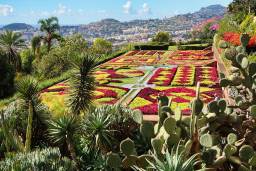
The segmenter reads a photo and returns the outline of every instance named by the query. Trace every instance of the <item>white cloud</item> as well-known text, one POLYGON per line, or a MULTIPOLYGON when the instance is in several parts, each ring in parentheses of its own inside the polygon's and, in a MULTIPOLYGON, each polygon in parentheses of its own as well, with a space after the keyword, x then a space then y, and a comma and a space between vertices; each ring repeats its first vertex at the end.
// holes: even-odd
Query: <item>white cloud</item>
POLYGON ((131 0, 128 0, 123 6, 123 12, 127 14, 130 14, 132 11, 132 4, 131 0))
POLYGON ((71 12, 71 9, 67 8, 65 5, 59 4, 57 9, 53 11, 53 14, 57 15, 61 15, 66 14, 71 12))
POLYGON ((143 7, 137 12, 140 14, 151 14, 151 9, 147 3, 145 3, 141 6, 143 7))
POLYGON ((14 10, 12 6, 3 4, 0 4, 0 16, 7 16, 11 14, 14 10))

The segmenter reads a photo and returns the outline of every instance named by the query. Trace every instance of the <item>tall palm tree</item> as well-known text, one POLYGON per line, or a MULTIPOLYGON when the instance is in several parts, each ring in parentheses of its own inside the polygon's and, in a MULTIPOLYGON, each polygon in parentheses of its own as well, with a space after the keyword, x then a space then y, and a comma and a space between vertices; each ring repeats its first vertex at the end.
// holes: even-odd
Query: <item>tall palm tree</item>
POLYGON ((92 74, 97 64, 97 58, 93 55, 89 53, 85 53, 81 55, 74 58, 72 63, 75 69, 75 71, 72 76, 71 79, 69 100, 69 104, 68 104, 73 113, 77 115, 86 110, 91 106, 93 97, 93 93, 95 89, 95 80, 92 74))
POLYGON ((26 77, 21 80, 21 81, 17 83, 17 91, 19 92, 20 96, 20 98, 24 100, 28 109, 27 127, 26 132, 25 151, 28 152, 30 151, 31 147, 32 135, 32 131, 34 115, 36 109, 38 97, 39 88, 38 87, 38 83, 31 77, 26 77))
POLYGON ((36 58, 40 58, 40 53, 41 41, 41 37, 39 36, 34 36, 31 41, 31 44, 34 55, 36 58))
POLYGON ((40 27, 40 31, 45 32, 45 36, 42 37, 43 41, 47 44, 47 48, 48 52, 49 52, 52 46, 52 41, 55 39, 60 40, 60 36, 57 32, 60 28, 60 26, 58 22, 58 18, 56 17, 51 17, 47 19, 43 19, 39 20, 40 27))
POLYGON ((18 50, 24 47, 25 47, 25 43, 23 39, 22 40, 22 36, 20 33, 16 33, 12 31, 8 31, 8 30, 6 31, 0 35, 0 47, 2 50, 6 55, 8 59, 9 63, 14 65, 17 71, 20 71, 21 69, 21 59, 18 53, 18 50))
POLYGON ((67 144, 67 148, 72 158, 72 160, 76 162, 77 165, 79 162, 77 159, 75 148, 74 143, 73 145, 75 135, 77 135, 80 130, 80 123, 78 119, 78 116, 69 114, 66 114, 54 120, 50 120, 49 123, 49 128, 48 130, 50 139, 53 140, 54 143, 62 144, 67 144))

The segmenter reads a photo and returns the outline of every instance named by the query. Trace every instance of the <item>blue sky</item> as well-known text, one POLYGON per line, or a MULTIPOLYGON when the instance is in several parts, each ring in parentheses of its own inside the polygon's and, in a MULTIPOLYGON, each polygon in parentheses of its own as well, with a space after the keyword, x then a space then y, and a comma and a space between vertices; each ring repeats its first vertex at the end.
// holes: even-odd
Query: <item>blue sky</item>
POLYGON ((0 0, 0 25, 15 22, 23 22, 31 24, 36 24, 39 18, 46 18, 50 16, 56 16, 60 19, 60 24, 85 24, 90 22, 97 21, 104 18, 114 18, 123 21, 127 21, 135 19, 161 18, 168 17, 179 14, 196 11, 203 7, 215 4, 220 4, 226 6, 233 0, 0 0))

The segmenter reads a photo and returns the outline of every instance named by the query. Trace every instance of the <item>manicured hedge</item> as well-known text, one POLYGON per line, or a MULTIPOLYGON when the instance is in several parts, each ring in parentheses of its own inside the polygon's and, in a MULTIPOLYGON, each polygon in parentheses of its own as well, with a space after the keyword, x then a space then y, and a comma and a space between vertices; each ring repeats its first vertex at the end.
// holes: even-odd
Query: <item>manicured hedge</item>
POLYGON ((170 43, 165 43, 167 44, 149 44, 135 45, 135 50, 168 50, 169 44, 170 43))
POLYGON ((192 44, 190 45, 184 45, 178 46, 178 50, 202 50, 212 45, 208 44, 192 44))

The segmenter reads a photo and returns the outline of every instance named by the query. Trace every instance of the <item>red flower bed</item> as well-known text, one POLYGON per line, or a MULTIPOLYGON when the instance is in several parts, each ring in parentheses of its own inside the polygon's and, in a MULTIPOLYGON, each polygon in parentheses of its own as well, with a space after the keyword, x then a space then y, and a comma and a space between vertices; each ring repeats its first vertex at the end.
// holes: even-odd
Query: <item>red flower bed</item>
POLYGON ((145 54, 151 56, 153 55, 158 51, 150 51, 145 54))
POLYGON ((125 56, 132 56, 136 55, 139 51, 137 50, 135 50, 130 52, 125 56))
MULTIPOLYGON (((241 44, 240 39, 240 35, 242 34, 238 33, 231 32, 227 32, 226 33, 225 32, 223 36, 223 40, 225 40, 225 41, 230 43, 235 46, 240 46, 241 44)), ((248 47, 255 47, 256 45, 256 35, 255 35, 253 36, 252 36, 249 42, 248 47)))
POLYGON ((138 53, 136 54, 139 55, 146 55, 144 54, 148 53, 148 51, 143 50, 138 53))
MULTIPOLYGON (((142 111, 145 114, 156 114, 157 112, 157 98, 159 94, 165 95, 171 98, 172 100, 172 109, 176 104, 180 105, 183 114, 185 115, 189 115, 191 114, 190 103, 192 99, 196 96, 196 92, 195 87, 164 87, 163 89, 159 88, 145 88, 141 90, 137 96, 134 100, 136 102, 131 102, 130 106, 137 106, 133 109, 138 109, 142 111), (141 101, 141 107, 139 99, 136 100, 136 98, 144 99, 146 99, 141 101)), ((200 96, 205 103, 207 103, 211 101, 216 97, 222 97, 222 92, 221 88, 203 88, 202 86, 200 96)))
POLYGON ((178 51, 172 54, 169 58, 169 59, 176 60, 209 60, 213 58, 213 52, 212 52, 208 50, 199 50, 197 51, 193 50, 190 50, 186 51, 178 51))
POLYGON ((218 73, 216 67, 197 67, 196 70, 196 82, 200 82, 202 86, 206 86, 210 87, 217 86, 219 81, 218 78, 218 73))
POLYGON ((159 68, 161 69, 158 69, 148 82, 148 84, 155 84, 161 86, 166 86, 170 85, 176 72, 177 68, 171 68, 167 69, 163 68, 159 68), (162 73, 166 72, 165 73, 165 74, 162 73))

